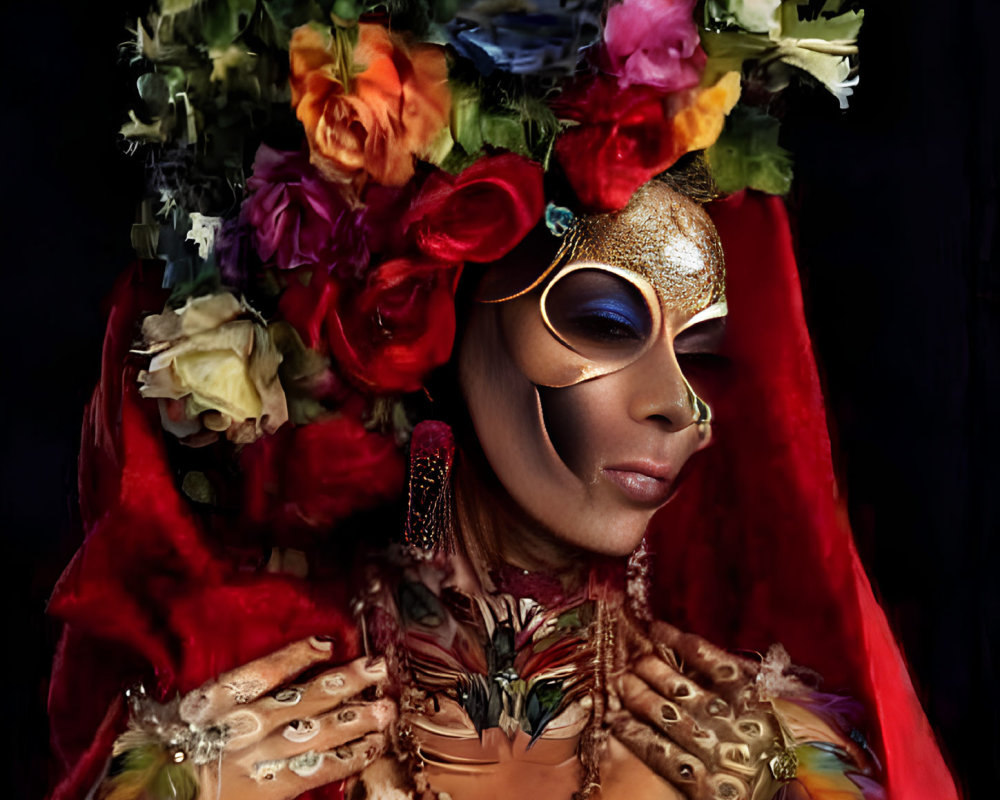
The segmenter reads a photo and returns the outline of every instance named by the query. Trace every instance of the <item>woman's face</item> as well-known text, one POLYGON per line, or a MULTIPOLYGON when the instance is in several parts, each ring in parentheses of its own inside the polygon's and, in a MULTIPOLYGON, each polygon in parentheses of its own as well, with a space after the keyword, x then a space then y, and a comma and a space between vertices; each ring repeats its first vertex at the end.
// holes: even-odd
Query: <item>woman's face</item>
POLYGON ((473 425, 487 460, 510 496, 544 533, 562 543, 605 555, 627 555, 638 545, 653 514, 673 496, 687 460, 710 442, 707 408, 698 400, 680 368, 687 355, 715 351, 725 315, 721 251, 708 218, 691 202, 666 189, 645 197, 645 204, 636 210, 632 204, 613 221, 627 226, 606 249, 583 246, 584 260, 571 258, 530 292, 505 302, 477 304, 467 328, 460 351, 460 379, 473 425), (649 266, 649 229, 637 238, 646 266, 622 251, 621 242, 635 231, 627 215, 643 211, 643 224, 657 226, 653 236, 682 260, 665 256, 649 266))

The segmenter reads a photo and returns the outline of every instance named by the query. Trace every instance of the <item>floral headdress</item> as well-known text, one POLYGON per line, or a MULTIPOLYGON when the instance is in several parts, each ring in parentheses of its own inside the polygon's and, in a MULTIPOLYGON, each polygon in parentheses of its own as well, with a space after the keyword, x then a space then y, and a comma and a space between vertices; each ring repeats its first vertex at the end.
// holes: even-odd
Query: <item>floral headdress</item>
MULTIPOLYGON (((791 0, 582 0, 487 4, 460 0, 161 0, 158 11, 138 22, 131 56, 140 100, 121 132, 135 149, 148 153, 149 192, 132 235, 139 257, 164 261, 168 306, 143 323, 141 394, 158 400, 163 426, 185 444, 200 446, 224 437, 239 445, 248 521, 286 532, 323 528, 399 493, 404 472, 399 451, 411 424, 399 398, 420 389, 428 372, 449 359, 455 334, 454 295, 462 270, 502 258, 546 217, 620 209, 642 184, 696 152, 722 194, 748 187, 780 195, 790 187, 791 159, 778 143, 777 94, 794 78, 819 83, 844 105, 857 79, 856 41, 863 14, 850 2, 791 0)), ((203 471, 183 488, 195 500, 217 496, 203 471)))
MULTIPOLYGON (((411 421, 401 398, 420 389, 429 371, 449 358, 455 333, 454 295, 461 271, 499 260, 531 231, 560 230, 576 214, 620 208, 641 184, 699 153, 722 194, 750 188, 781 195, 790 185, 790 155, 779 146, 778 95, 792 79, 820 84, 844 105, 856 80, 856 40, 863 15, 849 0, 540 0, 525 4, 429 0, 160 0, 158 11, 138 22, 130 52, 140 99, 121 133, 147 160, 150 186, 131 237, 142 262, 117 285, 105 340, 103 376, 85 415, 80 465, 81 520, 87 538, 52 595, 49 611, 67 622, 49 692, 54 740, 67 772, 53 798, 84 796, 100 777, 125 715, 119 688, 137 675, 154 677, 159 701, 303 637, 322 631, 340 660, 361 651, 344 581, 287 579, 303 567, 288 550, 264 570, 259 547, 249 568, 238 556, 254 528, 284 543, 333 526, 402 492, 405 472, 400 451, 411 421)), ((891 796, 957 797, 834 498, 825 421, 802 312, 789 234, 777 201, 747 196, 712 210, 723 241, 730 237, 731 286, 744 299, 729 317, 743 370, 734 391, 720 398, 719 446, 705 454, 713 460, 650 527, 682 539, 654 565, 665 591, 655 609, 665 617, 735 648, 781 641, 839 685, 855 685, 877 713, 891 796), (725 419, 754 420, 735 437, 725 419), (708 515, 697 501, 711 495, 717 507, 708 515)), ((141 719, 166 759, 159 705, 141 719)), ((168 771, 147 758, 133 772, 168 771)))

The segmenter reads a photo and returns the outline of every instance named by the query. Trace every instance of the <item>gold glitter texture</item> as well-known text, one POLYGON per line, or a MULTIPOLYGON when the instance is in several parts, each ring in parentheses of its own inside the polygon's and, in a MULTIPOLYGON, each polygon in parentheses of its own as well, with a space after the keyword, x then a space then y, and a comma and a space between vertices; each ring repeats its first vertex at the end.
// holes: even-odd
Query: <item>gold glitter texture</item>
POLYGON ((561 266, 572 263, 592 262, 624 268, 646 279, 655 288, 663 309, 680 309, 693 314, 723 298, 725 277, 723 252, 718 235, 709 217, 698 204, 660 182, 653 181, 639 188, 625 208, 618 212, 580 218, 566 235, 553 264, 536 280, 535 285, 561 266))

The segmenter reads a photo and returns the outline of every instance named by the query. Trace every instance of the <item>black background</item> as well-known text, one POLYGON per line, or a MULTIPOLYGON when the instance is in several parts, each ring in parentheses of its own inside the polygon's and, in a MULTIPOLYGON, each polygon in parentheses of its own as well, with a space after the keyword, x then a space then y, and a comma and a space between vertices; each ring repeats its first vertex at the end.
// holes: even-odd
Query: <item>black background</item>
MULTIPOLYGON (((828 396, 837 467, 863 557, 907 655, 926 710, 969 797, 992 797, 1000 755, 996 654, 998 609, 997 560, 1000 400, 1000 275, 996 250, 999 62, 992 54, 999 16, 994 1, 938 2, 870 2, 862 35, 862 81, 846 115, 821 91, 803 96, 785 128, 784 143, 796 153, 797 181, 791 199, 808 314, 828 396)), ((146 4, 59 2, 3 5, 0 33, 3 176, 0 287, 3 458, 0 484, 7 579, 5 663, 15 669, 4 680, 1 705, 14 704, 3 779, 15 797, 40 797, 48 781, 44 704, 48 666, 57 629, 43 614, 48 592, 75 548, 74 473, 82 408, 99 374, 102 301, 119 269, 130 259, 129 230, 142 180, 141 159, 126 159, 116 135, 130 96, 116 53, 129 17, 146 4)))

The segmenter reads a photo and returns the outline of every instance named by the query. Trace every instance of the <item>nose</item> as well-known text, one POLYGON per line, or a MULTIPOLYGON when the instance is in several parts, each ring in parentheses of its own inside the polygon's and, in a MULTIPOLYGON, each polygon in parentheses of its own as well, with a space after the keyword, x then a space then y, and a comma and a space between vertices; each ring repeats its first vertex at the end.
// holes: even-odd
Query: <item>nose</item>
POLYGON ((637 421, 652 421, 670 432, 680 431, 700 422, 707 422, 709 413, 706 405, 698 399, 682 372, 671 344, 665 340, 655 345, 637 361, 627 367, 629 386, 629 414, 637 421))

